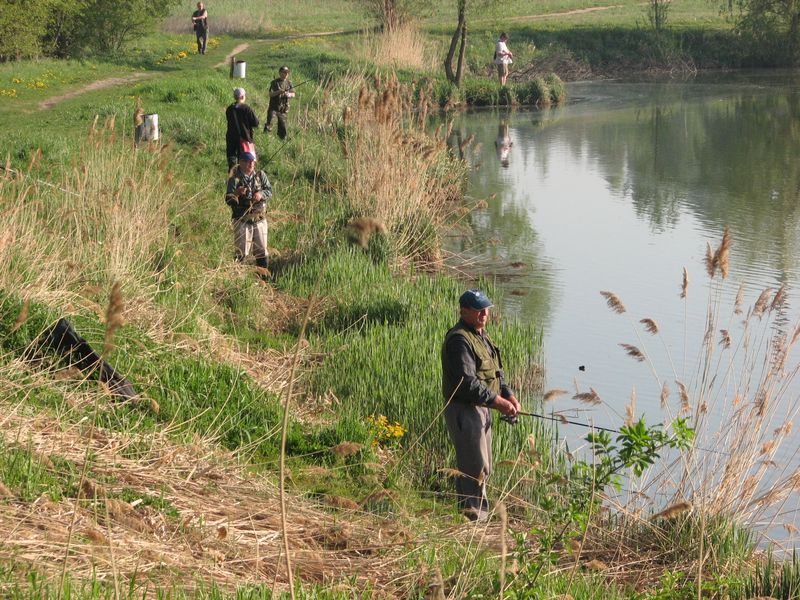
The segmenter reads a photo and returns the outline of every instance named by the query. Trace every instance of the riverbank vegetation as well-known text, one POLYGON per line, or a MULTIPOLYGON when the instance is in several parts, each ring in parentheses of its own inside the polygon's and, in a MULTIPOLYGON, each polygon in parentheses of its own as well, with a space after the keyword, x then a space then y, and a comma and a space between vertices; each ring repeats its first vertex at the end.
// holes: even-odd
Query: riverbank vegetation
MULTIPOLYGON (((739 406, 757 407, 731 419, 725 459, 698 450, 712 444, 703 417, 712 398, 721 402, 710 374, 696 390, 677 384, 678 406, 665 405, 665 427, 646 425, 632 404, 618 434, 591 436, 592 457, 571 455, 562 449, 554 428, 533 420, 496 424, 496 471, 487 485, 498 507, 493 522, 476 527, 457 516, 448 481, 452 457, 441 417, 439 343, 455 317, 455 297, 474 280, 444 266, 442 236, 451 224, 468 225, 472 211, 461 202, 467 164, 459 159, 470 140, 454 142, 447 119, 430 122, 436 107, 463 104, 555 104, 565 97, 560 80, 543 72, 503 89, 484 76, 489 60, 476 58, 459 89, 411 61, 374 61, 376 47, 385 58, 406 43, 359 32, 315 38, 284 39, 273 20, 248 29, 248 102, 263 116, 267 103, 265 85, 280 64, 292 64, 295 82, 312 79, 292 107, 290 141, 259 135, 255 142, 276 192, 269 209, 271 272, 267 279, 232 261, 227 216, 221 200, 224 188, 223 108, 231 100, 227 66, 213 66, 242 39, 218 38, 218 55, 177 57, 194 40, 161 36, 145 39, 130 57, 95 63, 11 63, 0 66, 3 82, 53 80, 53 86, 27 87, 0 109, 2 147, 8 149, 0 183, 0 533, 0 590, 10 598, 198 598, 507 597, 637 598, 734 597, 792 589, 796 569, 750 568, 757 558, 755 540, 742 525, 755 509, 767 511, 794 489, 794 475, 739 482, 732 475, 767 464, 788 432, 771 434, 776 418, 773 390, 785 389, 776 369, 758 369, 758 360, 777 361, 796 340, 765 336, 746 362, 767 377, 740 390, 739 406), (92 377, 49 352, 42 334, 62 315, 136 385, 138 399, 122 401, 92 377), (148 73, 139 81, 62 99, 43 111, 37 104, 66 88, 100 78, 124 62, 148 73), (161 117, 163 141, 133 148, 131 119, 136 103, 161 117), (669 498, 653 491, 665 481, 674 481, 669 498), (723 479, 700 479, 708 471, 723 479)), ((593 390, 542 390, 541 329, 505 317, 501 301, 490 328, 503 353, 510 381, 529 409, 568 393, 591 405, 602 401, 593 390)), ((747 325, 765 333, 782 306, 777 295, 755 302, 747 325)), ((728 260, 728 241, 708 258, 711 278, 728 260)), ((309 11, 284 15, 286 31, 309 22, 309 11)), ((255 19, 243 2, 226 27, 255 19)), ((709 336, 702 370, 711 374, 716 346, 709 336)), ((437 57, 436 27, 419 47, 437 57)), ((609 294, 611 308, 625 310, 621 300, 609 294)), ((521 44, 520 58, 539 52, 521 44)), ((645 344, 628 349, 647 357, 645 344)))

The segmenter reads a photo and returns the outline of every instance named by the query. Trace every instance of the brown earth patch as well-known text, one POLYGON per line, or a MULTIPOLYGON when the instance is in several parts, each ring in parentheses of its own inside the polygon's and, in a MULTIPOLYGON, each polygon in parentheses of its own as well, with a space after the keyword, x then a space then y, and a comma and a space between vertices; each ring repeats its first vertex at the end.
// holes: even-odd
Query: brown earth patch
POLYGON ((85 93, 140 80, 153 74, 149 73, 138 72, 124 77, 116 77, 95 81, 84 86, 66 93, 43 100, 38 105, 40 110, 48 109, 65 100, 81 95, 85 93))

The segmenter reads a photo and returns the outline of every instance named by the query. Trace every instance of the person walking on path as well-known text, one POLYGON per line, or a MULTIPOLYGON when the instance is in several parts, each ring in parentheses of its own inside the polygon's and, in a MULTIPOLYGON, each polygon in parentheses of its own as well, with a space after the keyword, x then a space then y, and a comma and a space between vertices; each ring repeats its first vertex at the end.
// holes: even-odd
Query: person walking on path
POLYGON ((287 115, 289 108, 289 99, 294 97, 295 93, 291 82, 289 79, 290 69, 286 66, 281 66, 279 70, 279 76, 270 83, 268 112, 264 131, 267 132, 271 131, 273 119, 277 120, 278 129, 277 134, 281 140, 285 139, 287 135, 287 115))
POLYGON ((500 35, 496 45, 494 57, 500 84, 504 86, 506 85, 509 72, 509 66, 513 61, 513 54, 508 48, 507 44, 508 36, 504 31, 500 35))
POLYGON ((249 143, 247 151, 255 156, 255 149, 253 143, 253 130, 258 127, 259 121, 254 111, 246 103, 246 91, 240 87, 233 89, 234 103, 228 106, 226 110, 227 129, 226 136, 226 153, 229 171, 233 168, 239 160, 241 153, 245 151, 242 147, 242 142, 249 143))
POLYGON ((444 416, 449 435, 455 449, 458 470, 461 474, 456 477, 456 491, 459 509, 471 520, 485 522, 488 518, 489 505, 486 493, 486 481, 492 471, 492 420, 490 408, 510 417, 516 416, 521 407, 513 392, 505 382, 500 352, 484 331, 492 303, 481 290, 469 289, 459 297, 460 319, 446 334, 441 352, 443 380, 442 390, 446 404, 444 416))
POLYGON ((208 15, 203 2, 197 2, 197 10, 193 12, 192 19, 194 29, 197 41, 198 54, 204 55, 208 38, 208 15))
POLYGON ((255 155, 244 151, 239 157, 238 167, 228 180, 225 201, 232 210, 232 222, 234 233, 235 256, 236 262, 243 262, 252 252, 257 266, 267 270, 268 264, 266 206, 267 201, 272 195, 272 187, 264 171, 255 169, 255 155))

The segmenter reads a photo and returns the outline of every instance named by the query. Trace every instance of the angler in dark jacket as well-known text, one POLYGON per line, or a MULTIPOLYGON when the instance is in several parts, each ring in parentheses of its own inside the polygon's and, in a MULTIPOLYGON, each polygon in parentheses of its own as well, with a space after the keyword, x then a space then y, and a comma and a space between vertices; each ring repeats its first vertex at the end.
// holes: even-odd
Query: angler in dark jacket
POLYGON ((484 521, 488 519, 489 505, 485 490, 486 482, 492 470, 492 420, 489 408, 511 417, 519 413, 520 405, 514 394, 505 382, 500 352, 484 331, 490 309, 493 305, 482 291, 468 290, 459 298, 460 320, 446 334, 441 353, 444 398, 447 403, 444 414, 449 436, 455 448, 458 471, 463 475, 456 477, 456 492, 460 509, 471 520, 484 521))
POLYGON ((255 158, 251 153, 245 152, 239 155, 239 166, 228 180, 225 201, 232 210, 232 223, 234 231, 234 242, 236 249, 236 261, 243 262, 252 250, 257 266, 266 269, 268 265, 266 207, 267 201, 272 195, 272 187, 264 170, 255 170, 255 158))
POLYGON ((226 136, 226 152, 229 171, 237 164, 242 151, 242 142, 254 142, 253 130, 259 126, 259 120, 250 106, 246 104, 246 91, 240 87, 233 89, 234 103, 228 106, 226 110, 227 129, 226 136))
POLYGON ((290 68, 286 66, 282 66, 279 70, 279 76, 270 83, 268 112, 264 132, 270 132, 273 120, 277 120, 278 128, 278 137, 282 140, 286 138, 287 134, 287 115, 289 108, 289 99, 295 97, 294 87, 289 79, 290 68))

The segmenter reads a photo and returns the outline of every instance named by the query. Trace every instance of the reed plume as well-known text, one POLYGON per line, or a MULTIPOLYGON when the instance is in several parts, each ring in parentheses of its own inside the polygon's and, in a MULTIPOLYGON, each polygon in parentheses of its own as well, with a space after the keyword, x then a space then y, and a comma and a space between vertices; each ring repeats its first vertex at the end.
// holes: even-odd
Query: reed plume
POLYGON ((618 314, 622 314, 626 312, 626 308, 620 299, 617 295, 611 292, 607 291, 601 291, 600 293, 606 300, 607 304, 612 310, 618 314))
POLYGON ((108 356, 113 348, 113 340, 116 330, 123 324, 124 304, 121 292, 121 286, 119 282, 115 282, 112 287, 105 316, 106 329, 103 348, 103 355, 108 356))
POLYGON ((742 306, 744 298, 745 286, 743 281, 739 286, 735 299, 734 304, 734 313, 738 315, 742 313, 742 306))
POLYGON ((771 288, 765 288, 761 293, 755 303, 753 309, 753 314, 756 316, 761 317, 764 313, 766 309, 769 299, 771 288))
POLYGON ((687 296, 689 282, 688 271, 684 266, 683 270, 681 287, 680 298, 684 300, 687 296))
POLYGON ((656 321, 650 318, 644 318, 639 321, 643 324, 646 331, 654 335, 658 333, 659 329, 658 325, 657 325, 656 321))
POLYGON ((625 350, 627 355, 631 357, 640 362, 644 361, 646 357, 637 347, 630 344, 624 343, 619 343, 619 347, 620 346, 625 350))
POLYGON ((29 302, 27 299, 23 304, 17 317, 15 321, 10 330, 11 334, 16 331, 27 321, 29 314, 29 302))
POLYGON ((727 329, 721 329, 720 332, 721 336, 720 343, 725 349, 730 348, 732 341, 730 333, 727 329))
POLYGON ((689 395, 687 387, 683 382, 675 380, 679 390, 679 396, 681 404, 681 412, 691 412, 691 407, 689 401, 689 395))
POLYGON ((329 449, 333 454, 339 458, 343 458, 354 455, 361 451, 363 449, 363 445, 355 442, 345 441, 334 446, 329 449))
POLYGON ((670 390, 668 385, 666 381, 662 385, 660 396, 660 405, 663 411, 668 407, 668 402, 670 394, 670 390))
POLYGON ((602 403, 602 401, 596 391, 592 388, 590 388, 589 392, 578 393, 573 396, 572 399, 577 400, 584 403, 592 405, 598 405, 602 403))
POLYGON ((729 258, 731 243, 731 237, 729 228, 726 226, 723 233, 723 237, 719 246, 714 255, 713 261, 715 265, 719 267, 721 273, 723 278, 727 278, 729 266, 729 258))
POLYGON ((652 516, 652 520, 661 519, 670 519, 690 511, 692 508, 692 504, 686 501, 682 501, 673 504, 652 516))
POLYGON ((704 261, 707 273, 710 278, 714 277, 717 265, 715 262, 715 254, 712 248, 711 243, 707 241, 706 251, 704 261))
POLYGON ((627 427, 633 426, 636 420, 635 416, 636 410, 636 393, 635 388, 632 388, 631 394, 629 402, 625 408, 626 416, 625 423, 627 427))
POLYGON ((543 399, 544 402, 548 402, 555 399, 560 396, 568 393, 567 390, 555 388, 550 390, 549 390, 544 394, 543 399))
POLYGON ((776 293, 770 305, 770 311, 773 311, 782 307, 786 297, 786 293, 785 284, 782 284, 778 291, 776 293))

